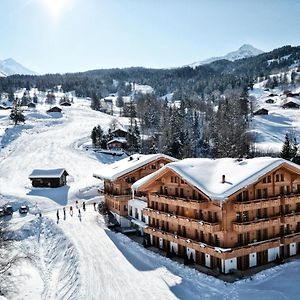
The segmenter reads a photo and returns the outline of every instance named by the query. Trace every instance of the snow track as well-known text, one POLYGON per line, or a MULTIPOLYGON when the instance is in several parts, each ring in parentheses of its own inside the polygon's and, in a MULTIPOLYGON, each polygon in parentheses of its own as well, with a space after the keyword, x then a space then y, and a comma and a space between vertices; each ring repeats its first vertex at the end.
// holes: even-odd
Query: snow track
MULTIPOLYGON (((30 262, 38 271, 43 284, 40 296, 41 299, 76 299, 80 298, 80 279, 78 263, 79 259, 77 251, 74 246, 57 225, 50 219, 45 217, 41 218, 36 217, 30 220, 20 227, 19 226, 24 223, 19 220, 14 229, 15 230, 14 237, 17 241, 16 246, 21 252, 30 258, 30 262)), ((22 289, 27 289, 26 285, 22 289)))

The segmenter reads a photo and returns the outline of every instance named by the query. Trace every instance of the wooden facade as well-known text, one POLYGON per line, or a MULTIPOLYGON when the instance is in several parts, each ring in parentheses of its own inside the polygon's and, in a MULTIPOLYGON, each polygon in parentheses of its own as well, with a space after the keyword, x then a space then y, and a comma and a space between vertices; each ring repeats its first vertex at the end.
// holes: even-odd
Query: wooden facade
POLYGON ((209 199, 202 191, 191 185, 172 170, 167 168, 156 177, 143 184, 138 190, 146 194, 148 198, 148 205, 143 214, 149 218, 149 226, 144 231, 148 236, 148 242, 166 251, 173 251, 183 257, 187 255, 193 258, 196 263, 219 271, 223 273, 228 273, 234 269, 243 270, 268 263, 277 259, 285 258, 300 253, 300 169, 284 164, 269 172, 252 184, 231 195, 222 201, 209 199))
POLYGON ((152 161, 125 174, 119 177, 115 180, 104 179, 104 187, 103 192, 105 196, 105 202, 109 210, 114 213, 120 216, 124 217, 128 217, 128 200, 132 199, 132 194, 131 187, 133 183, 142 178, 156 171, 172 160, 162 157, 152 161))
POLYGON ((67 181, 66 176, 67 178, 68 174, 65 170, 62 174, 55 176, 50 176, 44 175, 32 177, 29 177, 32 183, 32 186, 35 187, 45 187, 54 188, 61 187, 66 185, 67 181))

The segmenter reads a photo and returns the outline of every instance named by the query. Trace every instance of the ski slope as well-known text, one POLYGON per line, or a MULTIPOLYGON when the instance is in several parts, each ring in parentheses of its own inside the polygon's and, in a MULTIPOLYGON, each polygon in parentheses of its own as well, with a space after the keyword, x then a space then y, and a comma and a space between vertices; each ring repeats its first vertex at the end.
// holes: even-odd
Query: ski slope
MULTIPOLYGON (((81 143, 89 139, 92 128, 100 123, 103 128, 107 128, 113 117, 91 110, 86 103, 82 104, 78 103, 71 107, 64 107, 62 116, 53 114, 51 118, 31 119, 26 123, 27 129, 23 130, 18 138, 9 143, 9 138, 6 137, 8 145, 1 151, 0 158, 0 167, 1 171, 0 182, 0 188, 2 195, 9 198, 21 201, 25 200, 31 203, 36 203, 42 210, 49 210, 60 205, 65 205, 70 201, 74 201, 77 197, 78 192, 86 187, 98 185, 99 181, 95 179, 92 175, 103 164, 96 159, 83 154, 78 149, 81 143), (34 168, 58 168, 60 167, 65 168, 70 175, 68 178, 68 186, 56 189, 32 189, 30 180, 27 178, 34 168)), ((22 127, 12 128, 10 130, 15 131, 23 127, 20 125, 22 127)), ((35 112, 35 116, 39 115, 35 112)))
MULTIPOLYGON (((260 115, 254 116, 250 126, 255 138, 255 146, 257 150, 268 152, 280 152, 284 141, 286 133, 293 132, 297 138, 300 134, 300 109, 283 109, 282 106, 287 100, 282 94, 282 90, 278 89, 271 91, 265 91, 264 88, 263 83, 254 84, 253 90, 248 93, 256 98, 256 103, 254 111, 261 108, 265 108, 269 111, 268 115, 260 115), (272 103, 266 103, 265 101, 270 98, 271 98, 276 102, 272 103), (274 93, 279 96, 269 97, 269 93, 274 93)), ((299 91, 299 88, 294 90, 299 91)))
MULTIPOLYGON (((105 227, 101 216, 88 204, 86 213, 82 211, 81 204, 83 200, 100 200, 94 192, 94 187, 100 184, 91 174, 109 160, 99 160, 93 155, 82 150, 80 146, 88 141, 92 127, 99 124, 104 128, 110 123, 113 117, 91 110, 85 100, 77 100, 72 107, 65 108, 62 116, 55 115, 51 116, 45 113, 46 108, 42 106, 35 111, 26 113, 28 120, 25 126, 14 128, 10 126, 4 133, 0 155, 0 188, 3 202, 10 201, 14 204, 25 202, 30 204, 33 212, 33 206, 38 206, 44 214, 41 218, 32 214, 22 217, 15 213, 9 223, 17 240, 16 247, 20 252, 32 255, 32 260, 23 262, 12 270, 13 277, 16 287, 8 296, 12 299, 135 299, 275 299, 296 299, 300 291, 297 284, 300 279, 300 262, 296 261, 260 273, 250 279, 227 285, 222 281, 206 275, 150 251, 137 244, 124 235, 112 232, 105 227), (66 168, 70 175, 68 186, 56 189, 32 189, 28 177, 33 168, 47 168, 62 167, 66 168), (79 211, 74 205, 75 199, 80 201, 81 219, 78 215, 79 211), (68 208, 69 204, 74 206, 74 215, 70 216, 68 208), (62 212, 62 206, 67 206, 67 214, 64 220, 62 212), (56 209, 60 209, 60 221, 56 221, 56 209)), ((2 116, 1 127, 7 122, 6 116, 2 116)))

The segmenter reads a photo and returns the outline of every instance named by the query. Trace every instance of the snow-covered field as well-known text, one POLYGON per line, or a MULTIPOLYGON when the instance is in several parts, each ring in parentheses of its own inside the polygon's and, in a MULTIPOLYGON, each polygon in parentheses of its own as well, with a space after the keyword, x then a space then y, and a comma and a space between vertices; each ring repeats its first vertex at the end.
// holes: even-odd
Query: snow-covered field
MULTIPOLYGON (((250 91, 250 95, 256 98, 256 103, 254 111, 261 108, 265 108, 269 111, 268 115, 260 115, 254 116, 251 126, 252 131, 255 135, 255 143, 256 149, 268 152, 280 152, 285 138, 286 133, 294 132, 296 137, 300 135, 300 109, 285 109, 281 107, 285 102, 291 100, 290 98, 286 99, 282 94, 283 90, 277 89, 271 91, 267 91, 266 92, 262 82, 254 85, 253 91, 250 91), (265 101, 270 98, 274 100, 274 103, 266 103, 265 101), (268 97, 272 93, 279 95, 274 97, 268 97)), ((299 92, 300 88, 292 90, 295 92, 299 92)), ((300 101, 298 96, 295 101, 300 101)))
MULTIPOLYGON (((9 222, 17 240, 15 248, 31 257, 12 269, 12 276, 16 286, 7 297, 14 299, 196 299, 297 299, 300 290, 297 284, 300 279, 300 261, 295 261, 260 273, 253 278, 232 284, 226 284, 222 281, 186 267, 143 248, 124 235, 112 232, 105 227, 101 216, 88 204, 86 213, 81 210, 81 218, 76 207, 72 217, 69 213, 68 205, 74 205, 74 200, 100 200, 95 194, 95 186, 99 185, 99 181, 92 177, 93 172, 109 161, 104 155, 100 160, 89 151, 85 152, 80 146, 88 141, 92 127, 99 124, 104 128, 110 123, 113 117, 91 110, 86 100, 76 100, 74 105, 63 109, 63 115, 48 115, 44 106, 38 107, 36 111, 26 113, 27 121, 25 126, 20 126, 20 130, 11 127, 4 132, 0 157, 0 187, 2 202, 11 201, 16 207, 23 202, 30 203, 32 212, 35 205, 43 210, 42 218, 31 214, 21 218, 16 212, 9 222), (70 175, 68 186, 56 189, 32 189, 28 177, 33 168, 56 168, 64 166, 70 175), (67 218, 63 219, 62 206, 67 206, 67 218), (60 219, 57 224, 56 208, 60 208, 60 219)), ((8 124, 7 115, 1 118, 1 127, 8 124)))

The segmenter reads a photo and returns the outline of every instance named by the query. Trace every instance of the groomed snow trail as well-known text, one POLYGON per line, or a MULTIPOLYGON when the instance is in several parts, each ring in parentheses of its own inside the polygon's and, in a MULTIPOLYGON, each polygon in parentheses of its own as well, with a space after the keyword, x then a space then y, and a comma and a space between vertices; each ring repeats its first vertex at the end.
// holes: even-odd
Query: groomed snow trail
MULTIPOLYGON (((94 210, 92 206, 87 206, 87 211, 82 213, 81 221, 79 220, 77 211, 76 209, 72 218, 68 213, 66 220, 60 220, 58 225, 75 246, 79 253, 80 263, 80 270, 82 285, 82 299, 172 299, 176 298, 163 279, 160 269, 142 272, 136 268, 128 261, 124 255, 110 238, 107 231, 98 225, 97 220, 102 217, 94 210)), ((56 221, 56 215, 54 212, 51 217, 56 221)))

